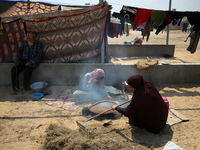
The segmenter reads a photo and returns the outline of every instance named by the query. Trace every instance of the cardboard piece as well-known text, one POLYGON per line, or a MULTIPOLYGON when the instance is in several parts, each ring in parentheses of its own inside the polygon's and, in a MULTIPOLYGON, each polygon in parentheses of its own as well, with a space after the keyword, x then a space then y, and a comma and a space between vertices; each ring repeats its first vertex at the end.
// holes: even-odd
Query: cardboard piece
POLYGON ((170 109, 169 112, 167 122, 167 124, 171 125, 175 125, 174 124, 184 121, 182 122, 188 121, 190 120, 183 115, 177 111, 173 109, 170 109))

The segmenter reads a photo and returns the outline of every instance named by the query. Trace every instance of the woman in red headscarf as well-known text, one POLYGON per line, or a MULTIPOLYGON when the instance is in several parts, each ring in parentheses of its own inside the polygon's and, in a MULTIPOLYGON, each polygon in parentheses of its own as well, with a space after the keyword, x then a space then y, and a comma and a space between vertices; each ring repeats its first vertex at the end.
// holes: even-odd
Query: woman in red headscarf
POLYGON ((98 68, 93 71, 85 74, 82 78, 79 84, 78 88, 73 94, 74 97, 76 101, 76 103, 92 102, 97 101, 108 99, 108 100, 112 100, 112 99, 108 94, 104 86, 104 82, 103 79, 105 78, 105 74, 104 70, 98 68))
POLYGON ((153 84, 149 82, 144 80, 142 76, 139 74, 134 74, 129 77, 127 81, 129 88, 133 93, 132 99, 130 104, 125 108, 113 106, 112 107, 113 110, 116 110, 121 113, 125 116, 129 118, 129 123, 132 124, 136 125, 138 127, 145 129, 150 132, 158 134, 164 127, 166 123, 168 115, 168 110, 167 106, 156 88, 153 84))

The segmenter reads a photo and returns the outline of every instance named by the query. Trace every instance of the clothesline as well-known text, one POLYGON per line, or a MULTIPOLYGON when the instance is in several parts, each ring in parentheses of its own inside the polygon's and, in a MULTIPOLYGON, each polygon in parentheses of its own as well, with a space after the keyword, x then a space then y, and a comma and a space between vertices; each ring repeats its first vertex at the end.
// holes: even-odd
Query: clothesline
POLYGON ((188 22, 193 26, 193 33, 190 44, 187 49, 189 51, 193 54, 196 50, 198 43, 200 35, 200 12, 191 12, 185 11, 187 12, 173 11, 167 11, 148 9, 140 8, 128 6, 123 6, 119 13, 114 12, 112 16, 119 19, 121 24, 122 23, 127 22, 132 24, 132 25, 138 27, 136 26, 141 25, 146 22, 155 22, 159 25, 156 31, 156 34, 158 34, 168 25, 173 21, 176 20, 178 20, 178 24, 179 26, 181 22, 183 17, 187 17, 188 18, 188 22))

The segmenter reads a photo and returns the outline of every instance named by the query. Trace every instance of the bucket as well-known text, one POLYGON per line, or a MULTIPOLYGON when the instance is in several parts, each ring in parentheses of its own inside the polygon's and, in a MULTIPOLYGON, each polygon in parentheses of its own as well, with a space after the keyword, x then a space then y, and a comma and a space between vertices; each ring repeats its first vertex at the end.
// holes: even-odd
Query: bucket
POLYGON ((168 109, 169 109, 169 102, 167 98, 163 96, 162 97, 163 99, 168 109))

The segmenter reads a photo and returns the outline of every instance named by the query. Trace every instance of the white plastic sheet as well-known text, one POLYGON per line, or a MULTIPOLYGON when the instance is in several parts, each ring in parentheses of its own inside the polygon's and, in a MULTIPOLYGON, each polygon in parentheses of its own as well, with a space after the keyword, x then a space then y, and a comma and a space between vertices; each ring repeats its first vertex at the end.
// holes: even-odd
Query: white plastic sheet
POLYGON ((163 150, 187 150, 180 147, 174 143, 170 141, 168 141, 164 147, 163 150))

